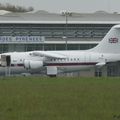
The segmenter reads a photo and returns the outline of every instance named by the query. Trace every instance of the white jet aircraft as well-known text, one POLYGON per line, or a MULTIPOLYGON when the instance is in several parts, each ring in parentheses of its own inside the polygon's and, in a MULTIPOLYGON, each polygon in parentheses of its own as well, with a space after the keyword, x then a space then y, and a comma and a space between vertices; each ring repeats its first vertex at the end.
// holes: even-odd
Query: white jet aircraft
POLYGON ((11 60, 11 66, 24 66, 24 68, 29 69, 33 69, 33 70, 37 69, 41 70, 42 68, 46 68, 47 70, 47 75, 52 76, 56 76, 59 71, 59 70, 64 71, 75 71, 93 67, 100 67, 105 65, 110 62, 113 62, 120 61, 120 25, 117 25, 113 26, 100 43, 95 47, 91 49, 87 50, 77 50, 67 51, 69 50, 61 51, 40 51, 22 52, 4 53, 0 55, 9 55, 11 60))

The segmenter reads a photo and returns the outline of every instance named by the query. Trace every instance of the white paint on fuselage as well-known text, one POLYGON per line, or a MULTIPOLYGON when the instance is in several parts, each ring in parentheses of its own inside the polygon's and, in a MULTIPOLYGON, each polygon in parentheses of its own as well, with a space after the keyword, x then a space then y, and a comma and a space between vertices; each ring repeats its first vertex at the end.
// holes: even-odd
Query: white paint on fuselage
MULTIPOLYGON (((116 61, 116 59, 120 58, 120 54, 113 54, 103 53, 105 54, 94 52, 90 52, 87 50, 83 51, 45 51, 48 52, 59 54, 61 54, 67 56, 66 58, 62 59, 53 58, 49 58, 45 60, 46 65, 51 65, 51 64, 55 65, 58 69, 65 71, 72 71, 84 69, 88 69, 92 67, 95 67, 96 64, 100 62, 105 62, 116 61), (95 64, 90 64, 93 63, 95 64), (76 64, 78 65, 73 65, 76 64)), ((44 60, 44 57, 37 56, 33 56, 32 53, 33 52, 14 52, 12 53, 3 53, 6 55, 10 55, 11 57, 11 64, 13 64, 17 66, 17 64, 24 64, 24 60, 31 60, 35 61, 44 60)))
POLYGON ((11 64, 15 64, 13 65, 17 64, 15 65, 19 64, 23 64, 24 62, 24 60, 42 60, 44 59, 38 56, 32 56, 31 53, 33 52, 11 52, 9 53, 5 53, 2 55, 10 55, 11 57, 11 64))

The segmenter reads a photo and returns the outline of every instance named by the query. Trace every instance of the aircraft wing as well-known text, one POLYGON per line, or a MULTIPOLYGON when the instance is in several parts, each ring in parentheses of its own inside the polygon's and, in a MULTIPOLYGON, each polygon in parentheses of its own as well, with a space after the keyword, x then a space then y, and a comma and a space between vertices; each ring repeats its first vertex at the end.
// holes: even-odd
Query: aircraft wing
POLYGON ((31 53, 33 54, 31 55, 36 56, 44 57, 53 58, 62 58, 60 59, 65 58, 66 58, 68 57, 62 54, 48 51, 35 51, 31 53))

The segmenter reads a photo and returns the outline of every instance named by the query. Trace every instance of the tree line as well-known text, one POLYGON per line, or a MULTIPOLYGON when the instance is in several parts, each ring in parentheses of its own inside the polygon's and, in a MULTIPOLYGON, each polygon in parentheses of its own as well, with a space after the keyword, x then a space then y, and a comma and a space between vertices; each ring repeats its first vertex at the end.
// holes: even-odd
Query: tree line
POLYGON ((0 10, 4 10, 14 12, 29 12, 34 10, 34 8, 30 6, 31 7, 26 8, 22 6, 10 5, 12 4, 6 3, 5 5, 0 3, 0 10))

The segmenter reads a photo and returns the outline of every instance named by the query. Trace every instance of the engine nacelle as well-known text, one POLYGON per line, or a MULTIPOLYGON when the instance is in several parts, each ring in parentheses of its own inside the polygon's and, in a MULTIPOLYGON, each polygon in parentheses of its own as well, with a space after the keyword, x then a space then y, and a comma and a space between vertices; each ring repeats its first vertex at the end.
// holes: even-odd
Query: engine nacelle
POLYGON ((27 69, 38 69, 42 67, 43 67, 43 61, 38 61, 28 60, 24 60, 24 67, 27 69))

